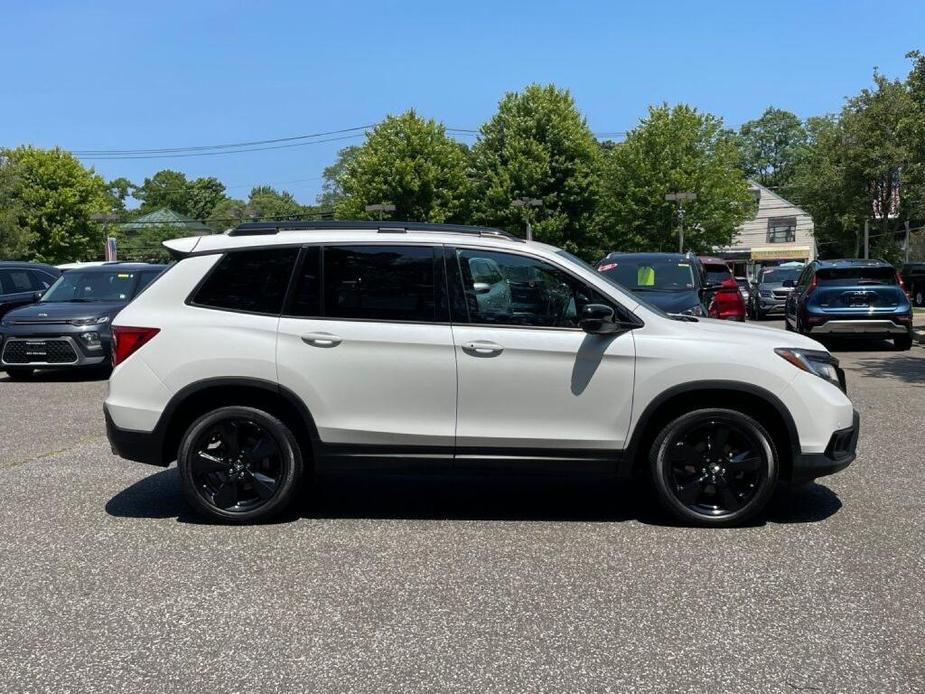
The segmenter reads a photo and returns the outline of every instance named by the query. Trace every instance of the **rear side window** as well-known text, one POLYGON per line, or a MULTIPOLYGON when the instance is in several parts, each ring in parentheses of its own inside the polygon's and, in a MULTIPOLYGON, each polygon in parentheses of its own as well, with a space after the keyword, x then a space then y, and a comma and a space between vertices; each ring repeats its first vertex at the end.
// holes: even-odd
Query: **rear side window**
POLYGON ((891 267, 846 267, 844 268, 822 268, 817 271, 817 280, 820 285, 839 286, 870 285, 897 285, 895 270, 891 267))
POLYGON ((29 292, 33 290, 33 286, 29 274, 26 270, 9 270, 5 271, 0 271, 0 283, 3 293, 14 293, 29 292))
POLYGON ((230 252, 220 260, 192 298, 192 303, 201 306, 237 311, 276 315, 280 314, 293 266, 298 254, 298 248, 285 248, 230 252))
POLYGON ((435 281, 435 250, 431 247, 405 246, 328 246, 323 249, 323 316, 330 318, 432 322, 437 319, 437 287, 435 281))

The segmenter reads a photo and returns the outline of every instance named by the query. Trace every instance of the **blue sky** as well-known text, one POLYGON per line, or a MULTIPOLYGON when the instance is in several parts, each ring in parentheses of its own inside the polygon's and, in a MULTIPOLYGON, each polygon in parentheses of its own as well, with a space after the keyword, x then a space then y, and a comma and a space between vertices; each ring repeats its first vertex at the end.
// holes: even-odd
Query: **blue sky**
MULTIPOLYGON (((893 77, 908 72, 907 50, 925 48, 925 1, 897 0, 888 4, 849 1, 701 2, 359 2, 347 3, 206 1, 148 3, 5 0, 0 48, 0 145, 61 146, 72 150, 161 148, 267 139, 361 126, 411 107, 456 128, 476 128, 492 114, 501 95, 535 81, 569 88, 594 131, 622 131, 633 127, 651 103, 686 102, 719 115, 735 127, 772 104, 806 116, 839 110, 844 99, 868 84, 874 67, 893 77)), ((108 178, 125 176, 137 182, 161 168, 175 168, 194 176, 217 175, 235 196, 245 197, 251 185, 267 183, 290 190, 303 202, 312 202, 319 188, 321 170, 349 140, 278 150, 206 157, 116 161, 83 159, 108 178)))

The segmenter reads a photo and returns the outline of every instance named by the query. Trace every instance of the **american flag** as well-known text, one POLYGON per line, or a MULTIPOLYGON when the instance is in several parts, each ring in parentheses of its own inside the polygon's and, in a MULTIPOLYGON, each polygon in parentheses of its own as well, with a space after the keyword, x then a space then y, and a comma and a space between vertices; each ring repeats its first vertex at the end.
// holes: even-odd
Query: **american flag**
POLYGON ((117 243, 116 239, 112 237, 108 237, 106 241, 105 250, 105 261, 117 261, 117 243))

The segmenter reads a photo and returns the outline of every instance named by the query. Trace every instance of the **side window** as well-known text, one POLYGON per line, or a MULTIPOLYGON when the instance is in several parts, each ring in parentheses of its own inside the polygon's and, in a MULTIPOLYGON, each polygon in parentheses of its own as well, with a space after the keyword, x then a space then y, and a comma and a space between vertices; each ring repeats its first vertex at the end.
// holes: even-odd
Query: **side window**
POLYGON ((494 325, 577 328, 581 310, 586 303, 613 304, 599 293, 557 267, 540 260, 519 255, 480 250, 456 249, 456 260, 470 323, 494 325))
POLYGON ((43 291, 48 289, 55 280, 55 278, 45 273, 38 271, 30 271, 34 291, 43 291))
POLYGON ((813 269, 812 266, 807 266, 803 271, 797 283, 797 286, 802 287, 806 287, 809 283, 811 277, 813 273, 813 269))
POLYGON ((323 312, 325 317, 332 318, 429 322, 437 321, 438 289, 435 280, 435 248, 420 246, 370 246, 326 246, 323 250, 323 312))
POLYGON ((238 311, 276 315, 280 313, 294 263, 299 252, 296 248, 230 251, 217 263, 191 300, 194 305, 238 311))
POLYGON ((0 286, 2 286, 2 293, 21 293, 34 291, 30 276, 30 272, 26 270, 14 269, 9 270, 0 271, 0 286))
POLYGON ((288 315, 300 317, 318 317, 322 316, 321 307, 321 250, 319 246, 309 246, 304 249, 303 258, 300 268, 295 278, 292 303, 287 312, 288 315))

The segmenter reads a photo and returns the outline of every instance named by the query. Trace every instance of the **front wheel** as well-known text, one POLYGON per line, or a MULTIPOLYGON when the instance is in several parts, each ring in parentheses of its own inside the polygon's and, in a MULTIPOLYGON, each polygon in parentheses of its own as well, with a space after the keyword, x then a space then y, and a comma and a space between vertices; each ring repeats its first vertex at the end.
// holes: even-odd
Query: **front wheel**
POLYGON ((753 418, 734 410, 714 408, 694 411, 683 415, 668 423, 655 440, 650 451, 650 467, 656 492, 663 506, 683 522, 707 526, 723 526, 739 524, 761 512, 773 494, 779 474, 779 464, 775 446, 768 432, 753 418))
POLYGON ((198 512, 217 520, 240 523, 264 520, 280 513, 291 503, 299 486, 303 465, 300 448, 290 429, 273 415, 255 408, 234 406, 220 408, 201 417, 192 424, 183 437, 178 454, 178 465, 183 493, 187 500, 198 512))

